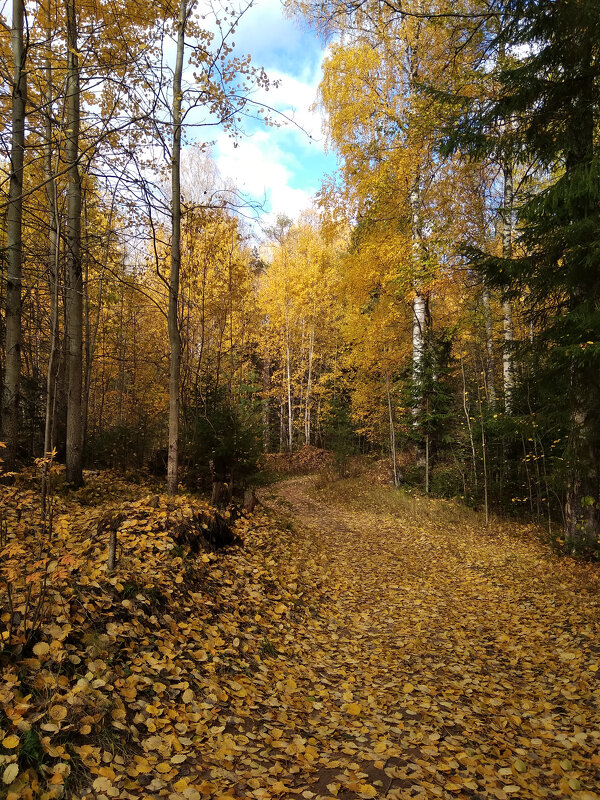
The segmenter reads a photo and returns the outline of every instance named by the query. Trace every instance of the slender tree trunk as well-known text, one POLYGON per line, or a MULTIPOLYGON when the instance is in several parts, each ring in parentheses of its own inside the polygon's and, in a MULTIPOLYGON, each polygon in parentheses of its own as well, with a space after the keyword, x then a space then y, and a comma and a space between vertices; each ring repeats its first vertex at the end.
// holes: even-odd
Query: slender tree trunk
POLYGON ((411 213, 411 240, 413 269, 414 273, 413 282, 415 293, 412 305, 413 309, 412 328, 412 357, 413 405, 412 409, 414 430, 418 435, 416 454, 416 462, 418 466, 427 466, 427 455, 422 433, 419 429, 419 413, 423 407, 423 371, 427 322, 427 296, 422 292, 421 277, 421 262, 423 246, 421 224, 421 201, 420 176, 417 175, 409 193, 409 202, 411 213))
POLYGON ((323 443, 322 429, 321 424, 321 398, 320 393, 318 396, 316 414, 316 431, 315 442, 317 445, 322 447, 323 443))
POLYGON ((288 417, 288 449, 291 454, 293 447, 293 408, 291 386, 291 365, 290 363, 291 359, 289 341, 286 342, 286 379, 287 395, 288 417))
POLYGON ((310 329, 309 342, 308 367, 305 406, 305 443, 310 446, 311 430, 311 424, 310 403, 312 387, 312 376, 314 345, 314 323, 310 329))
POLYGON ((463 358, 461 353, 460 357, 463 392, 463 409, 465 416, 469 437, 473 468, 474 487, 476 491, 478 486, 477 471, 477 463, 475 446, 471 422, 470 412, 470 408, 468 404, 466 377, 463 358))
MULTIPOLYGON (((513 338, 512 305, 509 300, 504 299, 502 305, 504 338, 503 355, 503 375, 505 406, 506 414, 512 414, 514 385, 513 338)), ((513 203, 514 199, 512 166, 507 163, 503 167, 504 181, 504 197, 502 239, 502 257, 509 260, 512 256, 513 203)))
POLYGON ((25 137, 25 110, 27 86, 25 65, 26 51, 24 45, 24 0, 13 0, 11 36, 13 63, 13 76, 11 115, 12 132, 10 165, 9 198, 6 224, 7 274, 5 318, 6 351, 2 414, 3 434, 7 444, 6 461, 9 468, 14 469, 18 449, 20 381, 21 365, 22 268, 23 252, 22 242, 23 176, 25 137))
POLYGON ((415 387, 415 404, 413 408, 413 414, 416 418, 419 411, 421 399, 418 395, 418 390, 422 380, 422 369, 424 354, 424 348, 426 328, 426 298, 420 288, 419 264, 422 247, 420 217, 420 208, 421 200, 418 176, 410 190, 409 199, 411 214, 411 241, 414 276, 415 294, 413 301, 413 321, 412 328, 413 362, 413 380, 415 387))
POLYGON ((269 453, 271 444, 270 425, 270 395, 269 395, 271 383, 270 376, 270 364, 267 356, 264 356, 262 364, 262 398, 261 402, 262 412, 263 440, 263 453, 269 453))
POLYGON ((284 452, 285 424, 285 395, 283 392, 280 397, 280 410, 279 443, 279 452, 282 453, 284 452))
POLYGON ((93 326, 90 320, 89 311, 89 299, 86 292, 87 303, 86 324, 87 329, 86 342, 86 352, 85 371, 83 385, 83 425, 84 443, 87 437, 89 400, 90 394, 93 362, 95 355, 97 338, 100 324, 105 273, 108 263, 110 251, 110 245, 112 238, 112 223, 117 187, 115 186, 107 222, 106 240, 104 250, 104 255, 98 285, 97 305, 93 326))
POLYGON ((419 422, 419 412, 423 410, 425 400, 423 386, 423 371, 425 351, 425 336, 427 321, 427 298, 417 291, 413 300, 413 320, 412 333, 413 355, 412 375, 414 388, 412 413, 414 430, 417 435, 416 460, 418 466, 427 466, 428 453, 426 451, 423 437, 422 428, 419 422))
POLYGON ((65 155, 68 171, 67 203, 68 207, 67 234, 67 326, 68 372, 67 428, 66 439, 66 481, 73 486, 79 486, 83 483, 82 415, 83 293, 83 284, 81 250, 81 181, 79 171, 80 92, 79 77, 78 32, 75 0, 66 0, 67 29, 67 78, 65 155))
POLYGON ((480 392, 478 386, 478 400, 480 420, 481 430, 482 454, 484 502, 486 526, 489 526, 489 511, 488 488, 487 450, 485 434, 483 411, 480 392))
MULTIPOLYGON (((412 333, 413 355, 413 380, 417 388, 422 382, 422 370, 424 354, 424 340, 426 321, 426 299, 424 295, 417 292, 413 300, 413 320, 412 333)), ((418 412, 418 406, 415 406, 414 413, 418 412)))
MULTIPOLYGON (((48 228, 49 232, 47 256, 50 297, 50 348, 47 369, 44 444, 44 456, 54 448, 54 417, 57 370, 57 358, 59 347, 59 296, 60 292, 59 271, 59 218, 56 181, 54 177, 52 158, 53 154, 52 141, 52 68, 49 53, 45 63, 46 83, 46 111, 45 126, 44 167, 48 208, 48 228)), ((50 30, 47 37, 50 38, 50 30)))
POLYGON ((394 486, 397 488, 399 484, 397 468, 397 460, 396 447, 395 430, 392 407, 389 375, 386 371, 386 389, 388 410, 389 424, 390 453, 392 462, 393 478, 394 486))
POLYGON ((287 437, 288 451, 291 455, 293 448, 293 406, 291 380, 291 361, 290 338, 289 313, 289 301, 286 301, 285 328, 286 366, 285 364, 286 374, 287 417, 287 437))
MULTIPOLYGON (((82 365, 82 405, 81 409, 82 427, 82 448, 86 448, 87 436, 88 404, 89 396, 88 379, 91 363, 90 354, 91 332, 89 286, 89 258, 85 256, 82 260, 83 288, 83 329, 84 333, 83 340, 82 365)), ((88 231, 87 196, 82 196, 83 210, 82 218, 83 229, 83 239, 87 238, 88 231)), ((123 328, 121 319, 121 331, 123 328)))
POLYGON ((482 300, 484 312, 486 343, 486 365, 487 381, 488 401, 491 409, 495 411, 496 405, 495 370, 493 343, 493 322, 491 309, 490 294, 488 288, 484 285, 482 293, 482 300))
POLYGON ((171 265, 169 287, 168 327, 170 347, 169 414, 168 471, 167 485, 168 493, 172 495, 176 493, 178 482, 179 397, 181 345, 178 321, 178 307, 181 254, 181 183, 180 179, 182 116, 182 90, 181 85, 183 68, 187 14, 187 0, 180 0, 177 30, 177 50, 173 84, 173 135, 171 169, 171 208, 172 224, 171 265))
POLYGON ((109 536, 108 552, 107 567, 107 572, 110 574, 114 572, 116 566, 117 544, 117 531, 116 524, 110 527, 109 536))

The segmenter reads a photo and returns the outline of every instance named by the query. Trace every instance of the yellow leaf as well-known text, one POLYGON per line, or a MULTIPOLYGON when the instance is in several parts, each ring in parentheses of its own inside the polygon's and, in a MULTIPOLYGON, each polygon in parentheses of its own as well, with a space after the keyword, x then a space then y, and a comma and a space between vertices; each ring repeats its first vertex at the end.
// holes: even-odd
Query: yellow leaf
POLYGON ((54 705, 49 710, 49 714, 50 718, 56 722, 61 721, 66 718, 68 712, 66 707, 62 705, 54 705))
POLYGON ((377 791, 374 786, 366 783, 362 783, 358 785, 357 790, 361 797, 368 798, 373 798, 377 797, 377 791))
POLYGON ((92 786, 95 791, 102 792, 112 788, 112 781, 106 777, 102 776, 98 776, 93 782, 92 786))
POLYGON ((45 642, 39 642, 33 647, 33 651, 35 655, 39 656, 43 656, 48 654, 50 649, 49 645, 45 642))
POLYGON ((156 766, 156 770, 160 773, 164 774, 171 771, 172 767, 171 764, 167 762, 161 762, 156 766))
POLYGON ((106 767, 102 766, 104 767, 100 767, 98 771, 99 775, 107 778, 112 781, 114 781, 116 776, 114 770, 110 767, 106 767))
POLYGON ((10 735, 3 739, 2 744, 6 749, 13 749, 17 747, 19 743, 19 737, 15 735, 10 735))
POLYGON ((349 714, 353 715, 357 715, 361 714, 362 710, 360 704, 356 703, 351 703, 347 706, 346 710, 349 714))
POLYGON ((559 787, 564 796, 570 796, 571 792, 570 786, 565 778, 562 778, 559 782, 559 787))
POLYGON ((410 682, 406 682, 403 687, 403 691, 405 694, 409 694, 413 692, 414 690, 414 686, 410 682))
POLYGON ((6 768, 3 773, 3 783, 7 785, 12 783, 15 779, 19 772, 19 767, 17 763, 10 763, 6 768))
POLYGON ((559 776, 563 774, 563 770, 559 761, 555 758, 556 759, 552 759, 550 763, 551 769, 554 774, 559 775, 559 776))

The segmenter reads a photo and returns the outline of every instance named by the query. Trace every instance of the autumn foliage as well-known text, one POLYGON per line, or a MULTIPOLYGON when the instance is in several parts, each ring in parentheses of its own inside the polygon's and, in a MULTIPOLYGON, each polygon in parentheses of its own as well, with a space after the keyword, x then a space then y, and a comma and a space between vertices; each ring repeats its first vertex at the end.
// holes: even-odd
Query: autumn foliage
POLYGON ((435 798, 564 798, 600 800, 600 720, 597 701, 600 496, 599 71, 600 22, 594 2, 567 0, 354 2, 289 0, 287 7, 320 30, 327 41, 318 101, 340 169, 325 179, 312 207, 293 220, 278 208, 258 234, 256 204, 220 178, 208 141, 214 128, 239 137, 246 119, 276 121, 254 95, 270 86, 266 73, 237 51, 232 38, 244 9, 197 3, 14 2, 0 17, 0 72, 8 89, 0 99, 0 204, 3 210, 0 344, 0 800, 165 798, 169 800, 435 798))
MULTIPOLYGON (((23 628, 8 633, 6 604, 2 607, 1 772, 7 798, 135 798, 152 796, 192 800, 204 798, 313 798, 440 797, 568 797, 595 800, 599 776, 597 714, 593 700, 599 663, 593 644, 598 635, 598 578, 593 568, 551 556, 530 527, 496 523, 490 533, 477 516, 445 501, 404 500, 389 486, 373 491, 371 480, 351 479, 316 493, 307 478, 296 478, 261 496, 268 509, 235 524, 244 546, 218 552, 178 544, 173 534, 207 507, 188 497, 168 498, 110 476, 92 477, 78 496, 56 497, 50 587, 29 642, 23 628), (116 573, 106 572, 108 527, 117 514, 119 552, 116 573)), ((35 510, 36 488, 2 489, 8 530, 27 536, 23 515, 35 510)), ((39 585, 40 575, 30 571, 27 584, 3 564, 3 587, 13 586, 17 615, 26 585, 39 585)))

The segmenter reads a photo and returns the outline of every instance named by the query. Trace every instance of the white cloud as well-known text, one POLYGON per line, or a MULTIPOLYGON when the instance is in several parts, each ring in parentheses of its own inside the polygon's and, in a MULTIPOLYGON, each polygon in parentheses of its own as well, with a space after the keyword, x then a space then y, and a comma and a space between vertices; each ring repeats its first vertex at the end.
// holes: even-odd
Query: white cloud
POLYGON ((288 117, 316 141, 322 141, 322 113, 314 107, 317 97, 318 87, 321 77, 320 64, 318 70, 315 70, 303 80, 281 72, 270 70, 269 76, 273 83, 278 82, 278 86, 274 86, 267 92, 261 92, 257 99, 276 109, 288 117))
MULTIPOLYGON (((313 109, 322 72, 323 47, 316 37, 283 16, 280 0, 256 0, 254 6, 247 12, 234 36, 237 53, 250 52, 254 64, 263 64, 271 81, 271 90, 258 89, 252 96, 253 102, 276 110, 271 115, 280 127, 261 127, 257 122, 248 121, 247 128, 252 134, 234 141, 226 134, 207 129, 208 137, 215 139, 212 154, 222 179, 235 185, 241 193, 266 206, 266 213, 261 216, 261 223, 269 224, 279 212, 294 218, 311 206, 314 195, 319 189, 323 172, 331 168, 331 161, 326 163, 321 111, 313 109)), ((195 137, 190 127, 190 140, 195 137)))
POLYGON ((249 138, 236 142, 225 136, 218 140, 213 152, 220 173, 223 179, 232 181, 242 193, 265 205, 266 216, 270 218, 280 212, 294 217, 311 205, 312 189, 301 189, 290 186, 294 176, 292 169, 285 163, 289 161, 289 154, 282 150, 275 141, 277 131, 259 131, 249 138))
POLYGON ((242 52, 253 52, 258 56, 267 55, 273 51, 274 47, 285 48, 297 54, 300 48, 302 37, 302 32, 298 24, 283 14, 281 0, 254 0, 253 4, 244 15, 237 29, 234 37, 238 50, 242 52))

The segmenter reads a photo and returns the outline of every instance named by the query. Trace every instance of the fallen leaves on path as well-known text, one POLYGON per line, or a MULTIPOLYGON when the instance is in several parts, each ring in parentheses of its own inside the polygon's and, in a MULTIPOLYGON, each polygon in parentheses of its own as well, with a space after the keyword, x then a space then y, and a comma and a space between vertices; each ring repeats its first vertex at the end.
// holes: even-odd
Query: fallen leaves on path
POLYGON ((175 544, 168 530, 198 509, 189 498, 140 497, 118 507, 126 514, 119 531, 122 553, 116 574, 105 574, 105 541, 93 539, 104 507, 71 506, 62 511, 66 542, 85 557, 69 585, 58 587, 52 612, 30 654, 18 663, 5 662, 0 690, 0 774, 7 797, 166 798, 170 800, 304 798, 507 798, 568 797, 595 800, 600 782, 600 718, 598 696, 600 594, 597 568, 555 558, 524 529, 480 530, 473 524, 399 518, 387 510, 326 503, 309 494, 307 478, 278 485, 275 516, 260 514, 239 523, 246 544, 223 553, 192 552, 175 544))

